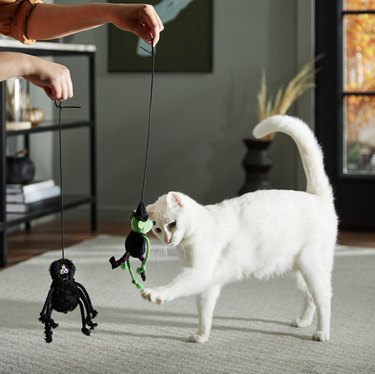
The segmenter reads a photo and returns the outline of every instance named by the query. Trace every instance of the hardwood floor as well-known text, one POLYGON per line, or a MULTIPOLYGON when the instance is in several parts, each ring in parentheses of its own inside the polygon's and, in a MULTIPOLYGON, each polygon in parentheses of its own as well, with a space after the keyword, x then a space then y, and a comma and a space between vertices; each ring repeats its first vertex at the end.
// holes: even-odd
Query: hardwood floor
MULTIPOLYGON (((8 235, 8 266, 10 266, 47 251, 61 248, 60 223, 58 221, 32 227, 30 231, 19 231, 8 235)), ((129 232, 130 228, 128 224, 99 224, 96 234, 91 232, 88 224, 78 222, 66 222, 65 227, 64 242, 66 247, 73 245, 85 240, 90 239, 102 234, 124 236, 129 232)), ((338 240, 338 244, 375 248, 375 232, 340 232, 338 240)))
MULTIPOLYGON (((8 246, 8 266, 10 266, 47 251, 61 248, 60 222, 57 221, 32 227, 30 231, 22 230, 9 234, 7 242, 8 246)), ((111 235, 125 236, 130 229, 130 225, 118 224, 99 224, 96 232, 92 233, 90 229, 89 224, 77 222, 65 222, 64 243, 65 248, 85 240, 90 239, 102 234, 111 235)))

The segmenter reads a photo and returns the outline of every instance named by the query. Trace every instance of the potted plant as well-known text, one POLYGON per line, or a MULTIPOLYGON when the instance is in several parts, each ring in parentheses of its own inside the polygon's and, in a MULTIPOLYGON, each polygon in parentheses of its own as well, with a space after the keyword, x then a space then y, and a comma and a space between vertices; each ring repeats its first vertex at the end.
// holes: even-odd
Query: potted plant
MULTIPOLYGON (((257 120, 259 122, 270 116, 278 114, 286 114, 288 110, 299 97, 308 90, 315 86, 314 81, 315 71, 315 63, 318 59, 313 59, 303 65, 294 77, 289 81, 285 87, 281 86, 274 97, 268 94, 266 82, 266 74, 263 72, 259 91, 257 97, 257 120)), ((268 180, 268 174, 272 166, 272 162, 268 153, 268 149, 274 138, 275 134, 271 134, 261 139, 247 138, 243 139, 247 152, 242 162, 243 167, 246 173, 246 180, 239 192, 239 195, 261 189, 270 189, 271 186, 268 180)))

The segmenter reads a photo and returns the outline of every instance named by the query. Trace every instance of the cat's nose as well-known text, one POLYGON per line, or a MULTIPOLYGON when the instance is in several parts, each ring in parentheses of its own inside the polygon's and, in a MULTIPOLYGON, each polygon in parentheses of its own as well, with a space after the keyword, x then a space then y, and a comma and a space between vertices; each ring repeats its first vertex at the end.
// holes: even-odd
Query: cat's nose
POLYGON ((171 242, 171 238, 167 237, 164 238, 166 243, 170 244, 171 242))

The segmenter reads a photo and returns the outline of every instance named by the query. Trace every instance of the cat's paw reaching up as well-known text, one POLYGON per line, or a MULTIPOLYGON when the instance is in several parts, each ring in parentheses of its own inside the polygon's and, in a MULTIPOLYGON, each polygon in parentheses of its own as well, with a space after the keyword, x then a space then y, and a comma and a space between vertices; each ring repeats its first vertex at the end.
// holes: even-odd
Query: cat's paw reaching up
POLYGON ((159 289, 155 288, 156 289, 151 289, 145 288, 141 293, 142 298, 156 304, 164 304, 164 303, 166 300, 165 299, 162 295, 159 289))

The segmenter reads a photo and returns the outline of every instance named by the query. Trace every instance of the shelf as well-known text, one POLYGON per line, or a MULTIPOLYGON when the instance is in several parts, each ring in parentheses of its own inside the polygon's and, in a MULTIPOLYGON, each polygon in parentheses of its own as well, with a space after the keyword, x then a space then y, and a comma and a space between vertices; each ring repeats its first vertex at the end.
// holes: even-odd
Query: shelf
MULTIPOLYGON (((0 228, 9 227, 27 222, 37 218, 40 218, 44 216, 60 212, 60 202, 58 198, 53 203, 49 203, 44 206, 40 206, 34 211, 30 211, 26 213, 6 213, 7 221, 5 224, 4 222, 0 223, 0 228)), ((64 210, 77 207, 84 204, 90 204, 95 202, 95 198, 88 196, 77 196, 69 195, 64 197, 64 210)))
MULTIPOLYGON (((11 137, 15 136, 32 134, 37 133, 53 131, 59 131, 59 126, 55 122, 49 121, 44 123, 26 130, 6 131, 6 137, 11 137)), ((93 121, 72 121, 62 124, 62 130, 79 128, 82 127, 88 127, 93 126, 93 121)))
POLYGON ((13 40, 1 39, 0 42, 0 50, 10 50, 18 52, 26 52, 30 54, 41 56, 58 55, 83 54, 92 54, 96 52, 96 45, 88 45, 68 43, 50 42, 37 42, 31 45, 24 45, 17 41, 13 40))

